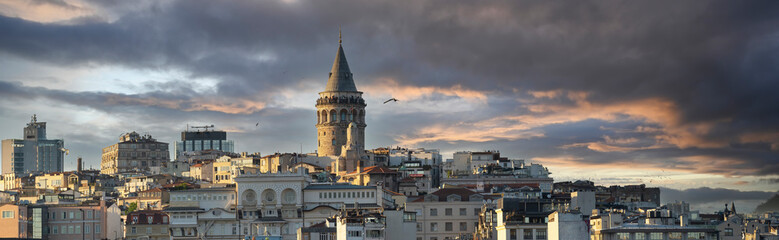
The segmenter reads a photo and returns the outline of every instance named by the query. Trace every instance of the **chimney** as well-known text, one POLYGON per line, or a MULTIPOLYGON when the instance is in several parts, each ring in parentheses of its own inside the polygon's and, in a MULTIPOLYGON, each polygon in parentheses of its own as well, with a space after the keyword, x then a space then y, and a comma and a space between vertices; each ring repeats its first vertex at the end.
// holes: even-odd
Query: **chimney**
POLYGON ((79 157, 77 159, 77 172, 80 172, 78 173, 82 172, 82 159, 83 158, 79 157))

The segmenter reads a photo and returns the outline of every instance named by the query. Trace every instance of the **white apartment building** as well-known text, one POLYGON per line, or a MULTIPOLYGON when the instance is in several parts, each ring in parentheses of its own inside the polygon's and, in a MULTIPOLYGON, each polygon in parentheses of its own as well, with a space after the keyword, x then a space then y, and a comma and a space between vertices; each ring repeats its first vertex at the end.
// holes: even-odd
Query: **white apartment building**
POLYGON ((352 210, 341 211, 336 217, 336 239, 341 240, 407 240, 416 238, 416 232, 414 231, 416 224, 416 213, 412 212, 408 212, 401 209, 393 210, 370 210, 350 209, 352 210))
POLYGON ((478 224, 481 208, 486 202, 484 196, 473 191, 463 188, 444 188, 414 200, 409 199, 405 206, 408 211, 416 212, 417 216, 416 237, 417 240, 436 240, 453 239, 457 238, 462 239, 470 239, 478 224))
POLYGON ((175 191, 170 192, 170 206, 163 210, 170 215, 170 219, 171 239, 191 239, 195 238, 206 239, 234 239, 241 238, 239 226, 234 208, 236 200, 235 188, 206 188, 175 191))

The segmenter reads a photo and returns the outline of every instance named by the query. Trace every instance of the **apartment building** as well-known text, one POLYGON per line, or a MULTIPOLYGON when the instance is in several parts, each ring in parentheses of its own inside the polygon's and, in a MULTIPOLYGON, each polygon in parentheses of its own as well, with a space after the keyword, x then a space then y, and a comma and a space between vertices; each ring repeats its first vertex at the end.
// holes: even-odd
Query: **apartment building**
POLYGON ((471 239, 473 233, 478 224, 480 211, 486 202, 484 196, 468 189, 455 187, 446 187, 434 192, 407 202, 406 207, 408 211, 412 211, 417 213, 416 239, 422 240, 467 239, 471 239))

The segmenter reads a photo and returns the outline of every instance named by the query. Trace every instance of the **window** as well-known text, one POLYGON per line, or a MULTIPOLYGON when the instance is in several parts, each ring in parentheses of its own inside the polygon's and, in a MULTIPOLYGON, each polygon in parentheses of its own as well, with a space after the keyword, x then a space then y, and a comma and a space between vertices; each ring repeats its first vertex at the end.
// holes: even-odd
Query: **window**
POLYGON ((453 211, 452 208, 446 208, 445 211, 445 215, 447 216, 451 216, 453 215, 453 211))
POLYGON ((70 219, 74 219, 75 218, 75 214, 72 210, 70 213, 69 211, 69 217, 70 219))
POLYGON ((55 225, 51 227, 52 229, 52 233, 57 234, 58 234, 58 226, 55 225))
POLYGON ((430 216, 437 216, 437 209, 433 208, 431 208, 430 211, 430 216))
POLYGON ((136 234, 137 232, 136 227, 132 227, 131 229, 131 233, 136 234))
POLYGON ((2 218, 14 218, 14 211, 2 211, 2 218))
POLYGON ((68 226, 62 226, 61 231, 62 234, 68 234, 68 226))
POLYGON ((162 222, 165 224, 169 223, 168 222, 168 217, 167 216, 163 216, 162 218, 162 222))
POLYGON ((418 233, 419 232, 423 231, 423 227, 422 223, 417 223, 416 225, 418 233))
POLYGON ((466 208, 460 208, 459 211, 459 215, 461 216, 465 216, 467 215, 467 211, 466 208))
POLYGON ((546 230, 544 229, 536 229, 536 239, 537 239, 541 240, 546 239, 546 230))
POLYGON ((635 235, 634 239, 637 240, 645 240, 646 238, 646 233, 635 233, 635 235))
POLYGON ((702 232, 689 232, 687 235, 687 239, 705 239, 705 234, 702 232))
POLYGON ((453 231, 453 223, 451 222, 446 222, 445 225, 445 231, 449 232, 453 231))
POLYGON ((628 240, 630 237, 630 233, 622 232, 618 233, 617 234, 617 239, 622 240, 628 240))
POLYGON ((663 240, 664 238, 663 234, 658 232, 654 232, 650 233, 650 239, 653 240, 663 240))
POLYGON ((360 237, 361 233, 360 235, 360 231, 348 231, 348 236, 351 237, 360 237))
POLYGON ((534 239, 533 238, 533 235, 532 230, 528 229, 527 229, 522 233, 524 233, 523 235, 523 239, 530 240, 534 239))
POLYGON ((434 222, 432 223, 430 223, 430 231, 433 232, 437 232, 438 230, 438 224, 434 222))
POLYGON ((152 228, 151 227, 147 227, 146 229, 146 233, 149 234, 153 233, 152 232, 152 228))
POLYGON ((508 230, 510 233, 509 239, 512 240, 517 240, 517 231, 519 230, 513 229, 508 229, 508 230))
POLYGON ((75 226, 68 226, 68 232, 72 234, 75 233, 75 226))
POLYGON ((76 225, 75 228, 75 234, 81 234, 81 227, 80 225, 76 225))
POLYGON ((153 217, 152 216, 148 216, 147 218, 147 222, 148 224, 152 224, 153 222, 153 217))
POLYGON ((672 232, 668 234, 668 239, 671 240, 681 240, 682 238, 682 233, 680 232, 672 232))
POLYGON ((474 216, 479 216, 480 212, 480 208, 474 208, 473 211, 474 216))
POLYGON ((100 233, 101 228, 100 224, 95 224, 95 228, 94 232, 96 233, 100 233))
POLYGON ((733 229, 731 228, 728 228, 724 229, 724 236, 733 236, 733 229))
POLYGON ((90 225, 84 225, 84 233, 90 233, 90 225))
POLYGON ((459 230, 462 231, 467 231, 467 222, 460 222, 459 225, 459 230))

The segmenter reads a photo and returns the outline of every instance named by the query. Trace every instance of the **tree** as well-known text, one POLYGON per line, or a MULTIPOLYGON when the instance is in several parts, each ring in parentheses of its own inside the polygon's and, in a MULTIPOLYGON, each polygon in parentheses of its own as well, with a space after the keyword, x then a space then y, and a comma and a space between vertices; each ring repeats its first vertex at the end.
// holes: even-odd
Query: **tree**
POLYGON ((125 215, 129 215, 127 214, 131 213, 137 209, 137 203, 133 202, 132 203, 131 202, 129 206, 125 211, 125 215))

